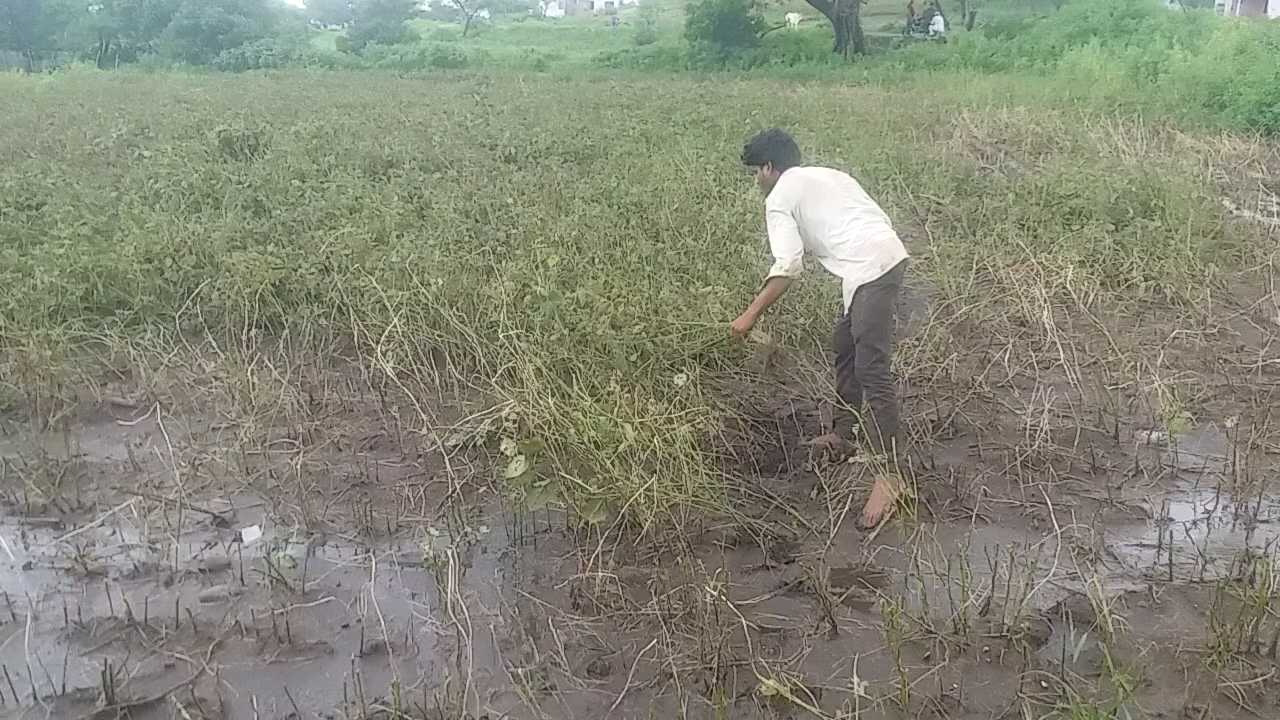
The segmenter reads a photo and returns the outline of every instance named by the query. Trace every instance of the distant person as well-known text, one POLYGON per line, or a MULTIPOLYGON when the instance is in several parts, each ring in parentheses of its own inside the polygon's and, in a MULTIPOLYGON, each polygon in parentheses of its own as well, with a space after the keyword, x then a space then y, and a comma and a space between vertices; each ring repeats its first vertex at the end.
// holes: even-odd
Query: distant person
POLYGON ((917 8, 915 0, 909 0, 907 7, 907 18, 909 26, 912 22, 913 24, 917 17, 917 8))
MULTIPOLYGON (((768 129, 749 139, 740 157, 765 195, 766 224, 773 263, 760 293, 730 326, 733 337, 746 337, 763 313, 787 291, 802 271, 806 253, 842 280, 841 315, 834 330, 835 370, 838 397, 862 416, 864 399, 870 409, 869 420, 860 423, 873 451, 885 455, 888 470, 877 473, 869 500, 862 511, 861 526, 875 527, 891 513, 903 486, 897 473, 899 402, 891 366, 895 306, 908 264, 908 254, 885 212, 851 176, 839 170, 801 165, 801 152, 792 137, 781 129, 768 129)), ((817 445, 833 448, 848 444, 837 426, 812 442, 817 445)))
POLYGON ((929 24, 929 35, 934 38, 945 37, 946 29, 946 23, 944 15, 940 12, 934 12, 929 24))

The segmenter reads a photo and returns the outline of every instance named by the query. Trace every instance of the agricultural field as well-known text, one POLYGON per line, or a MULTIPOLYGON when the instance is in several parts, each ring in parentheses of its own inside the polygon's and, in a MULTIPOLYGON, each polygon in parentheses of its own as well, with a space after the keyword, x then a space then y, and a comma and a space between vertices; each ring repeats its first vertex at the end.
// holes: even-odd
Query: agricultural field
POLYGON ((1276 282, 1280 143, 1003 94, 976 77, 890 88, 712 76, 590 77, 282 71, 244 75, 69 72, 48 76, 0 75, 0 665, 4 716, 66 718, 1064 718, 1268 718, 1280 712, 1276 567, 1280 297, 1276 282), (747 344, 729 341, 728 326, 767 268, 759 194, 736 162, 745 136, 771 125, 793 128, 814 162, 851 170, 885 205, 914 255, 899 319, 899 357, 913 496, 878 533, 854 528, 871 474, 864 464, 830 463, 809 447, 833 396, 826 348, 838 292, 816 267, 747 344))

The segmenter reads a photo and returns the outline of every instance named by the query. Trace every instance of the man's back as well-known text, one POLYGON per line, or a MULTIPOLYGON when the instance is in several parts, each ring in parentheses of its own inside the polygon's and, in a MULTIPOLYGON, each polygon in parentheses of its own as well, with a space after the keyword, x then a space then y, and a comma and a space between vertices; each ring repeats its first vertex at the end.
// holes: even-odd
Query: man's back
POLYGON ((771 240, 775 245, 775 255, 787 255, 787 236, 798 235, 806 251, 843 280, 844 299, 846 307, 857 287, 879 276, 908 256, 887 215, 854 178, 838 170, 820 167, 795 167, 783 173, 766 200, 766 214, 771 240))

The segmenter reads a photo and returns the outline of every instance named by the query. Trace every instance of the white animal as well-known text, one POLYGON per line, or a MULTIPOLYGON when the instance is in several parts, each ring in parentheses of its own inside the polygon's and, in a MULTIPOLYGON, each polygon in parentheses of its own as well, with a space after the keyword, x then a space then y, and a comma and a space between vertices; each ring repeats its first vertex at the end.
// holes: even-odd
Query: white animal
POLYGON ((785 15, 784 18, 789 28, 793 30, 798 28, 803 17, 800 13, 790 12, 785 15))

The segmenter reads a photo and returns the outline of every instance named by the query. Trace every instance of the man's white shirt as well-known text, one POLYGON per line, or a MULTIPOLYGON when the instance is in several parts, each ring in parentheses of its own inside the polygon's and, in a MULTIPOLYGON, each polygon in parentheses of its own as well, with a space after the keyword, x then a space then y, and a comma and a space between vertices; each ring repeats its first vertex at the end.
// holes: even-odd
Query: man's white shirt
POLYGON ((887 215, 854 178, 841 171, 819 167, 795 167, 783 173, 766 199, 766 220, 771 252, 775 260, 767 277, 797 277, 803 272, 803 256, 808 253, 842 281, 843 307, 847 312, 857 288, 880 277, 909 256, 887 215))

